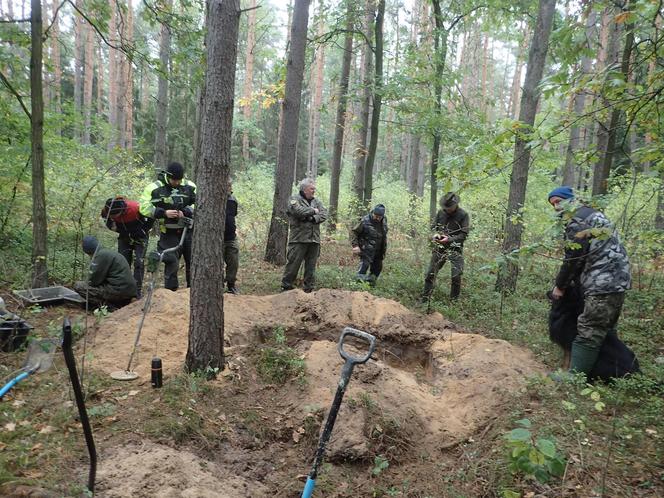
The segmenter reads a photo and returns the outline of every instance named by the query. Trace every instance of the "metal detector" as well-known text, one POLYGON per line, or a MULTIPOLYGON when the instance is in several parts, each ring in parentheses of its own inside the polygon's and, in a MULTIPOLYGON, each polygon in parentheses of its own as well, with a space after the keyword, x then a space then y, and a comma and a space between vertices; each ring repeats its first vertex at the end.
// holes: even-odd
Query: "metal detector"
POLYGON ((164 256, 178 250, 183 246, 186 235, 188 231, 193 225, 193 220, 190 218, 183 218, 186 222, 178 245, 160 252, 154 251, 148 254, 148 270, 152 276, 145 297, 143 308, 143 313, 140 321, 132 350, 129 356, 127 367, 125 370, 114 371, 110 375, 112 379, 122 381, 128 381, 138 379, 138 374, 132 370, 132 363, 138 347, 142 330, 146 316, 150 308, 153 293, 156 286, 156 278, 164 256))

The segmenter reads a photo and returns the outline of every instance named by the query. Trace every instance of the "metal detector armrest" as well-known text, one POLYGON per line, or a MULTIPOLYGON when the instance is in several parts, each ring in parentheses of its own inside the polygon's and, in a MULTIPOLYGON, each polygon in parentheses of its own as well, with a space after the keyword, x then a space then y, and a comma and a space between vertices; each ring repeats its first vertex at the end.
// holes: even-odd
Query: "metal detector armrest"
POLYGON ((349 327, 345 327, 339 340, 338 346, 338 350, 341 356, 346 360, 355 364, 364 364, 369 360, 375 349, 376 338, 372 335, 363 331, 349 327), (366 355, 362 357, 356 357, 347 352, 342 348, 347 337, 348 336, 352 336, 362 340, 368 343, 369 349, 366 355))

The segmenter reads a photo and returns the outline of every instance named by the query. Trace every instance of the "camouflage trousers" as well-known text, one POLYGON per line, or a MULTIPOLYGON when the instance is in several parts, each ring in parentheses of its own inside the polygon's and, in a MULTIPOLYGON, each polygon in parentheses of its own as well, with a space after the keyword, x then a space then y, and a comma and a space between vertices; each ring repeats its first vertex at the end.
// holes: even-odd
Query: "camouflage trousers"
POLYGON ((108 286, 90 286, 87 282, 81 281, 77 281, 74 285, 74 290, 85 299, 87 297, 89 309, 99 308, 104 305, 110 308, 115 309, 122 307, 130 303, 133 297, 118 293, 113 289, 108 286))
POLYGON ((458 250, 454 250, 440 251, 434 250, 431 259, 425 278, 424 288, 422 292, 422 298, 428 298, 431 294, 434 287, 437 274, 449 258, 451 265, 451 291, 450 296, 454 298, 458 297, 461 287, 461 278, 464 268, 464 262, 463 253, 458 250))
POLYGON ((289 290, 294 288, 293 285, 303 261, 304 261, 304 277, 303 285, 305 293, 313 290, 315 282, 315 268, 320 252, 320 244, 316 243, 288 243, 287 262, 282 279, 282 290, 289 290))
POLYGON ((574 341, 574 343, 599 351, 608 333, 617 333, 617 322, 621 312, 625 297, 624 293, 611 293, 585 296, 584 309, 582 313, 578 318, 578 334, 574 341))
POLYGON ((223 245, 223 254, 225 265, 225 280, 230 288, 235 286, 239 264, 239 243, 237 239, 234 239, 229 241, 225 241, 223 245))

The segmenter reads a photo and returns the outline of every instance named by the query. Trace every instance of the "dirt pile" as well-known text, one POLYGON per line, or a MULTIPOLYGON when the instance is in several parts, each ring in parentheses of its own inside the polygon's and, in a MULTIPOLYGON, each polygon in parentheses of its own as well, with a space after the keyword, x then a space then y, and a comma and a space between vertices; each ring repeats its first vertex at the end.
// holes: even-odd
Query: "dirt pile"
POLYGON ((235 475, 223 467, 202 459, 187 451, 178 451, 166 446, 147 442, 142 444, 124 446, 113 449, 101 459, 101 465, 97 475, 96 496, 107 498, 161 497, 168 498, 226 498, 265 497, 269 495, 262 484, 235 475))
MULTIPOLYGON (((225 332, 229 369, 217 382, 232 383, 234 372, 251 381, 234 395, 244 399, 224 399, 224 404, 260 400, 263 408, 278 399, 279 417, 271 423, 289 434, 280 440, 281 452, 298 463, 310 460, 303 455, 298 436, 312 419, 321 421, 332 401, 343 362, 336 349, 336 342, 344 326, 352 326, 376 335, 379 348, 370 362, 355 368, 328 448, 327 461, 372 461, 373 455, 386 455, 391 462, 414 461, 424 453, 434 455, 485 431, 509 402, 511 393, 523 387, 527 377, 542 370, 530 352, 503 341, 458 331, 439 314, 425 315, 413 312, 391 300, 377 298, 368 293, 325 289, 309 294, 296 291, 267 296, 229 296, 225 297, 225 332), (259 382, 251 364, 252 354, 279 327, 283 328, 288 342, 306 362, 306 382, 272 386, 259 382)), ((117 461, 106 457, 104 480, 108 496, 208 496, 209 490, 216 490, 212 475, 224 475, 225 462, 215 463, 221 467, 211 473, 187 453, 153 446, 130 448, 130 455, 143 466, 125 464, 127 448, 118 449, 117 461), (179 471, 160 472, 159 483, 149 469, 177 459, 185 459, 173 467, 183 467, 182 487, 175 487, 179 471), (173 451, 172 459, 163 456, 173 451)), ((189 294, 186 289, 175 293, 158 289, 143 328, 140 355, 135 368, 142 380, 149 379, 150 357, 156 354, 163 359, 166 378, 181 370, 186 353, 189 316, 189 294)), ((142 313, 140 301, 117 311, 103 321, 95 335, 93 367, 108 373, 125 367, 142 313)), ((250 475, 236 481, 239 496, 261 496, 261 489, 245 489, 250 475)))

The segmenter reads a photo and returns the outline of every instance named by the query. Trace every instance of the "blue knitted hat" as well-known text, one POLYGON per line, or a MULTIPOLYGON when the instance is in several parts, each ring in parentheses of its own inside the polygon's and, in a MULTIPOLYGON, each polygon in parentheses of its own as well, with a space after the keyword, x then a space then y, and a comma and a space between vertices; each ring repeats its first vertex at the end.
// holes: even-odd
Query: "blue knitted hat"
POLYGON ((385 214, 386 209, 384 205, 382 204, 378 204, 374 207, 373 212, 373 213, 379 216, 384 216, 385 214))
POLYGON ((574 193, 572 188, 568 186, 562 186, 554 189, 549 193, 547 199, 551 199, 553 197, 558 197, 562 199, 570 199, 574 198, 574 193))
POLYGON ((84 252, 89 255, 93 255, 99 243, 95 236, 88 235, 82 238, 82 248, 84 252))

